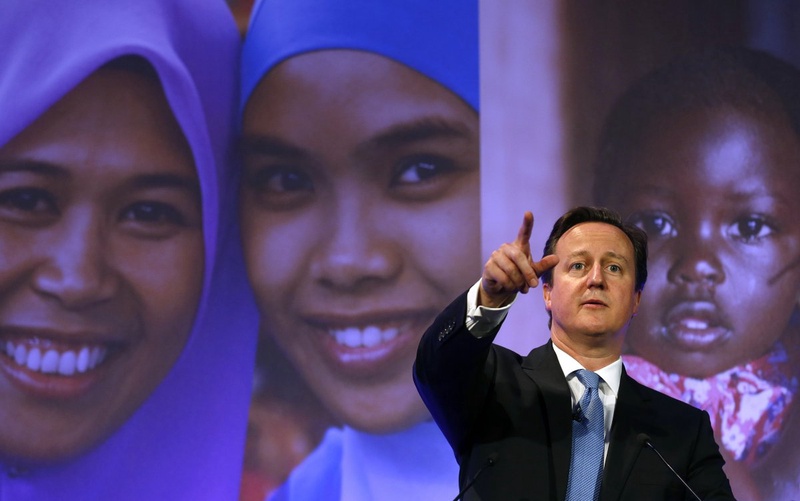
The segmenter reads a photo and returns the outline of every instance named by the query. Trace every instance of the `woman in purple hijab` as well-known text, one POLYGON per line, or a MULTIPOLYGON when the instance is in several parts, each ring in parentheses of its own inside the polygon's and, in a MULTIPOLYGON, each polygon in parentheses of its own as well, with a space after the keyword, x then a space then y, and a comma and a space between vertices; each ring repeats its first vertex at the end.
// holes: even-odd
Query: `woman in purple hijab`
POLYGON ((252 366, 255 317, 244 275, 233 216, 236 176, 229 156, 239 39, 230 13, 222 0, 108 0, 71 2, 48 1, 0 3, 0 9, 0 197, 0 500, 99 500, 112 499, 229 500, 237 495, 252 366))

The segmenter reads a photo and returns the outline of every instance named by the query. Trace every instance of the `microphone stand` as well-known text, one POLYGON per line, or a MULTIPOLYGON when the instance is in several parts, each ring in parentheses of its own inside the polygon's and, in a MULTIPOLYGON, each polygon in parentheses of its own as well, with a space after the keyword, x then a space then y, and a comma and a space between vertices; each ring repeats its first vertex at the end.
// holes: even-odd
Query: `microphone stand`
POLYGON ((486 461, 478 470, 472 478, 458 494, 452 501, 458 501, 462 499, 465 494, 473 485, 477 480, 482 473, 488 468, 494 466, 497 457, 497 453, 493 453, 488 456, 486 461))
POLYGON ((646 446, 655 452, 661 460, 678 479, 693 496, 697 501, 703 501, 692 489, 688 484, 674 469, 654 446, 651 441, 649 435, 644 433, 640 433, 637 437, 637 439, 641 444, 646 446))

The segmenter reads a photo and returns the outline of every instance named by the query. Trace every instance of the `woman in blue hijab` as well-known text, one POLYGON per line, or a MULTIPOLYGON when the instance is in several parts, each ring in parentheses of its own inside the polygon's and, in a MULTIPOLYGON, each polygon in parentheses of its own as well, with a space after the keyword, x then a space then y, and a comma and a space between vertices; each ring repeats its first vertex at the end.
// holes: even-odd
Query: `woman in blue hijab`
POLYGON ((420 336, 449 297, 467 289, 480 265, 478 70, 478 31, 477 2, 371 1, 265 0, 255 7, 244 47, 242 62, 242 151, 244 168, 241 207, 246 263, 262 317, 261 338, 265 345, 273 343, 341 427, 329 429, 321 443, 275 495, 276 499, 447 499, 457 487, 457 468, 451 452, 415 390, 410 373, 420 336))
POLYGON ((0 399, 0 498, 9 500, 232 499, 237 495, 255 332, 255 315, 239 256, 238 233, 233 216, 236 177, 230 157, 230 142, 236 97, 235 67, 240 43, 230 12, 221 0, 117 0, 66 2, 44 0, 35 2, 6 2, 0 5, 0 109, 5 117, 0 123, 0 399))

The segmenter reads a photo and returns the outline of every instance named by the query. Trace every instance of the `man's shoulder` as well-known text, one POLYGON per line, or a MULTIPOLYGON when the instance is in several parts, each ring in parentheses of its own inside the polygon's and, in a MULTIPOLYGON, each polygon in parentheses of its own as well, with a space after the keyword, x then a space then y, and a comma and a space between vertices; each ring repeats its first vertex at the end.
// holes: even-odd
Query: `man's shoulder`
POLYGON ((504 358, 512 359, 519 363, 527 366, 532 365, 536 365, 543 360, 551 356, 555 356, 549 341, 530 350, 529 354, 523 355, 511 349, 496 343, 493 343, 493 348, 497 355, 504 358))
POLYGON ((624 377, 628 383, 644 400, 648 401, 661 412, 690 416, 696 418, 702 415, 703 411, 691 405, 671 396, 649 387, 641 383, 632 377, 626 374, 624 377))
POLYGON ((539 373, 548 373, 552 370, 558 369, 557 372, 560 373, 560 369, 555 354, 549 341, 544 344, 534 348, 525 355, 519 353, 513 350, 495 343, 493 344, 488 361, 489 364, 496 365, 499 370, 510 370, 516 373, 520 371, 526 372, 531 377, 535 379, 534 374, 539 373))

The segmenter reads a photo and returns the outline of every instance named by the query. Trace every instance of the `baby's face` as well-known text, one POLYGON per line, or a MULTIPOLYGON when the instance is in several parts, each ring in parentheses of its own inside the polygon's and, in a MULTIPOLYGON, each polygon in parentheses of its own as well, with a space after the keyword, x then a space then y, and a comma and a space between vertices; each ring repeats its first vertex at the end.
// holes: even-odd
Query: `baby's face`
POLYGON ((615 207, 649 234, 649 275, 638 316, 633 320, 627 339, 630 350, 669 371, 696 377, 707 377, 764 354, 784 333, 797 301, 800 278, 800 142, 785 119, 777 119, 725 107, 682 112, 657 120, 632 156, 625 176, 620 178, 613 198, 615 207))
POLYGON ((472 283, 480 267, 479 232, 479 153, 477 113, 453 93, 411 69, 378 55, 352 51, 322 51, 299 55, 279 65, 264 78, 248 102, 244 117, 242 219, 248 270, 264 320, 264 326, 326 406, 348 425, 375 432, 404 428, 429 416, 414 386, 410 373, 420 336, 442 308, 472 283))

